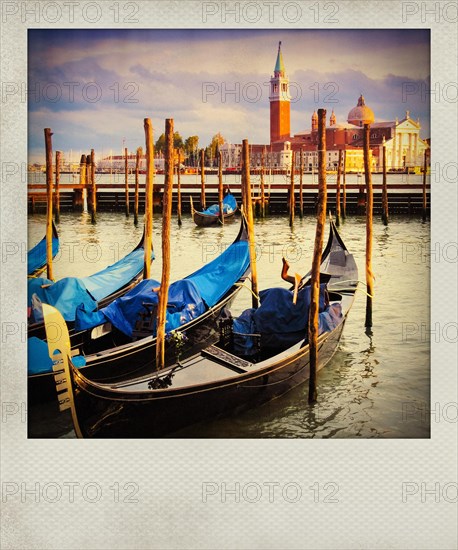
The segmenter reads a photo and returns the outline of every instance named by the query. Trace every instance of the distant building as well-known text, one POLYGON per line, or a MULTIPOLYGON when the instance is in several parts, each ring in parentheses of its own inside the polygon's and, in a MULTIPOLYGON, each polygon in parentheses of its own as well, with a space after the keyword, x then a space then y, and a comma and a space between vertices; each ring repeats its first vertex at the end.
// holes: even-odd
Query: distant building
MULTIPOLYGON (((326 129, 326 158, 327 170, 336 170, 338 162, 339 150, 345 151, 346 159, 346 167, 348 171, 360 172, 364 170, 363 151, 363 120, 369 120, 371 125, 370 132, 370 145, 372 153, 371 163, 373 171, 382 171, 382 150, 385 142, 388 170, 419 169, 423 164, 424 152, 429 146, 428 142, 420 138, 420 121, 411 119, 408 110, 404 119, 386 122, 374 122, 374 112, 366 105, 364 97, 360 95, 356 106, 349 112, 346 124, 338 124, 334 110, 330 114, 329 125, 326 129)), ((289 79, 286 73, 280 43, 278 49, 274 73, 270 80, 270 144, 255 144, 250 146, 251 168, 260 168, 263 151, 266 169, 290 170, 291 166, 292 152, 295 152, 295 166, 300 167, 300 152, 302 151, 305 171, 312 171, 318 168, 317 146, 318 142, 318 116, 315 110, 311 117, 311 128, 291 137, 290 122, 290 100, 289 79)), ((241 169, 241 144, 226 143, 220 147, 223 155, 223 168, 228 169, 241 169)))

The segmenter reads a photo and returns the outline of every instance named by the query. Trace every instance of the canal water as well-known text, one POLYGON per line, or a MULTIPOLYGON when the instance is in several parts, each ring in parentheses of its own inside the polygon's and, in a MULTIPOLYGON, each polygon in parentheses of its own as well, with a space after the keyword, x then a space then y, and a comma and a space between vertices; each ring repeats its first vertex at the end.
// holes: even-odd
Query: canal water
MULTIPOLYGON (((226 418, 211 420, 178 432, 173 437, 199 438, 428 438, 430 433, 429 397, 430 391, 429 297, 430 293, 430 227, 414 217, 392 217, 386 228, 379 219, 374 219, 373 269, 375 276, 373 324, 371 333, 366 333, 364 325, 366 297, 362 284, 350 312, 339 348, 333 359, 318 375, 318 402, 312 406, 307 401, 308 384, 297 387, 286 395, 254 410, 226 418)), ((120 213, 99 213, 97 225, 92 225, 88 213, 62 213, 59 228, 61 251, 53 264, 55 277, 88 275, 112 263, 130 251, 141 238, 143 226, 134 227, 133 218, 120 213)), ((274 286, 288 286, 280 277, 283 255, 289 260, 292 272, 304 273, 310 269, 316 220, 311 215, 295 221, 293 230, 289 226, 287 217, 278 216, 256 221, 256 228, 259 289, 274 286)), ((171 281, 185 276, 212 259, 234 240, 239 228, 239 218, 223 227, 197 228, 189 216, 184 216, 181 229, 173 218, 171 236, 172 256, 171 281)), ((340 233, 347 247, 355 255, 361 281, 365 281, 365 218, 352 216, 341 225, 340 233)), ((29 216, 29 249, 44 235, 45 215, 29 216)), ((156 256, 151 275, 159 280, 161 267, 160 216, 154 220, 154 244, 156 256)), ((251 305, 251 294, 242 288, 232 312, 239 313, 251 305)), ((70 429, 65 437, 73 437, 70 429)))

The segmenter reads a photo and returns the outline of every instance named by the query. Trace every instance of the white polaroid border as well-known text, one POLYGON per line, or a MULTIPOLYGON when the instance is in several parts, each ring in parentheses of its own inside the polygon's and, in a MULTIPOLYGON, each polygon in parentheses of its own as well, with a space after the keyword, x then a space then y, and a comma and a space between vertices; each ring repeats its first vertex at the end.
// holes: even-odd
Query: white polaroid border
MULTIPOLYGON (((286 548, 326 549, 381 548, 446 550, 456 548, 457 456, 457 425, 450 410, 447 418, 431 419, 431 440, 132 440, 89 441, 69 440, 27 440, 26 407, 26 279, 23 261, 1 258, 1 401, 2 549, 77 549, 192 548, 263 549, 286 548), (224 486, 228 498, 207 498, 224 486), (256 501, 257 485, 268 492, 256 501), (319 492, 324 491, 329 500, 325 502, 319 492), (331 497, 337 486, 338 498, 331 497)), ((441 172, 447 165, 455 175, 454 182, 431 178, 431 246, 441 249, 448 243, 457 243, 457 26, 457 2, 340 0, 333 1, 173 2, 166 1, 1 2, 1 83, 27 83, 27 28, 286 28, 350 29, 355 28, 431 28, 431 60, 432 166, 441 172), (100 12, 97 22, 87 20, 100 12), (47 10, 47 17, 32 15, 47 10), (260 19, 252 22, 256 9, 260 19)), ((18 94, 2 102, 1 139, 1 243, 27 243, 27 105, 18 94), (15 165, 19 169, 13 178, 10 171, 15 165)), ((439 255, 431 259, 431 326, 442 328, 457 321, 457 263, 439 255)), ((457 403, 457 346, 451 340, 431 338, 431 407, 457 403)))

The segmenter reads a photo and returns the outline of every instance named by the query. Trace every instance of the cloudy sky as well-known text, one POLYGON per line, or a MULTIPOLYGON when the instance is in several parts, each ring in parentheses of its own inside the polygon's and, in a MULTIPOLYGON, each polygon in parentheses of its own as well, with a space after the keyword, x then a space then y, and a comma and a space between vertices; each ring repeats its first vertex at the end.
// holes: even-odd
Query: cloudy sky
POLYGON ((98 154, 120 153, 124 144, 131 151, 144 144, 143 118, 152 118, 156 140, 164 129, 164 119, 170 117, 175 120, 175 129, 184 137, 199 135, 199 146, 206 146, 216 132, 221 132, 227 141, 236 143, 247 137, 251 143, 267 143, 269 139, 269 116, 268 83, 273 71, 280 39, 286 71, 291 81, 291 134, 309 129, 312 111, 321 107, 335 111, 338 123, 342 123, 362 92, 378 121, 402 119, 408 109, 413 119, 420 118, 423 139, 430 136, 429 106, 430 72, 430 38, 428 30, 217 30, 35 30, 29 30, 29 162, 44 161, 43 128, 50 127, 53 132, 53 147, 74 154, 94 148, 98 154))

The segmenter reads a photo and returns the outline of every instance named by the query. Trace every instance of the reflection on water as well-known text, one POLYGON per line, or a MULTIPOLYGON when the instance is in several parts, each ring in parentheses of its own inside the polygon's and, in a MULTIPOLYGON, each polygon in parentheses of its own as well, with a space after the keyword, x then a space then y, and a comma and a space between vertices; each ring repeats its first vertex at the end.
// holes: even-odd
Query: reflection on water
MULTIPOLYGON (((181 431, 175 437, 228 438, 286 438, 349 438, 353 437, 414 438, 429 437, 429 414, 404 415, 405 406, 419 407, 429 403, 430 374, 429 369, 429 335, 419 330, 414 334, 406 333, 405 326, 429 325, 429 265, 425 253, 429 247, 429 224, 423 224, 420 219, 393 217, 387 227, 374 218, 374 238, 373 269, 375 276, 372 331, 367 333, 364 329, 366 297, 362 284, 348 318, 339 348, 332 360, 318 375, 318 402, 312 406, 307 403, 308 384, 297 387, 284 396, 251 411, 226 418, 213 420, 181 431)), ((84 276, 103 268, 131 250, 141 238, 143 226, 133 227, 133 217, 127 219, 123 213, 99 213, 97 225, 92 225, 88 214, 63 213, 59 229, 62 250, 55 262, 55 278, 73 275, 84 276)), ((305 273, 310 268, 316 220, 310 216, 297 220, 291 230, 286 216, 256 221, 256 228, 259 287, 288 286, 280 279, 281 259, 284 255, 291 265, 291 271, 305 273)), ((234 240, 239 228, 239 219, 223 227, 197 228, 189 216, 184 216, 181 229, 174 219, 171 234, 172 255, 171 280, 184 277, 212 259, 234 240)), ((365 276, 365 217, 351 217, 342 224, 340 232, 347 247, 355 256, 362 281, 365 276)), ((29 218, 29 248, 44 235, 45 215, 36 215, 29 218)), ((156 218, 153 225, 156 260, 152 270, 152 277, 160 278, 160 219, 156 218)), ((251 294, 242 290, 233 309, 236 314, 251 306, 251 294)))

